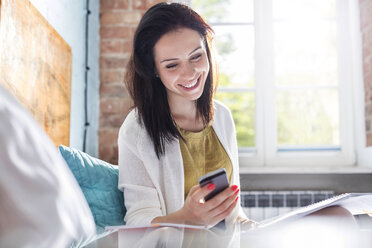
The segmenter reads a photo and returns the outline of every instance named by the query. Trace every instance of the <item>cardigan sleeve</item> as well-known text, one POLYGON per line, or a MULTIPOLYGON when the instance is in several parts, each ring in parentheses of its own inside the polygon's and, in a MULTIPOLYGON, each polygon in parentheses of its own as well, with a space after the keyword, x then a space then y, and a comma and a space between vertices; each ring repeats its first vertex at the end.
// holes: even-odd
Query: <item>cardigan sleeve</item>
MULTIPOLYGON (((235 174, 236 172, 238 179, 239 177, 238 183, 239 189, 240 187, 240 174, 239 169, 240 167, 238 161, 238 155, 239 157, 238 151, 238 147, 236 130, 235 125, 231 112, 229 110, 229 118, 231 122, 232 127, 231 129, 232 133, 231 138, 232 136, 232 145, 234 153, 233 157, 234 156, 237 162, 238 166, 236 166, 235 170, 235 174)), ((239 203, 238 201, 239 207, 239 211, 238 215, 239 217, 238 219, 239 221, 244 220, 248 220, 248 218, 245 213, 241 205, 241 190, 239 193, 239 203)))
POLYGON ((127 117, 120 130, 118 140, 119 164, 119 182, 118 184, 119 190, 123 191, 125 206, 127 210, 124 220, 128 225, 145 225, 150 224, 155 217, 162 215, 161 206, 157 191, 145 166, 141 158, 138 147, 138 130, 140 127, 136 119, 133 119, 133 110, 127 117))
MULTIPOLYGON (((216 121, 221 122, 220 126, 223 127, 223 134, 228 144, 228 148, 231 154, 234 165, 233 174, 236 179, 236 183, 240 189, 240 179, 238 153, 238 147, 236 130, 235 125, 232 114, 228 107, 222 103, 214 99, 214 101, 216 108, 216 115, 215 117, 216 121)), ((238 221, 242 220, 246 220, 248 219, 241 205, 241 195, 240 192, 237 209, 233 211, 237 213, 232 215, 238 215, 238 221)))

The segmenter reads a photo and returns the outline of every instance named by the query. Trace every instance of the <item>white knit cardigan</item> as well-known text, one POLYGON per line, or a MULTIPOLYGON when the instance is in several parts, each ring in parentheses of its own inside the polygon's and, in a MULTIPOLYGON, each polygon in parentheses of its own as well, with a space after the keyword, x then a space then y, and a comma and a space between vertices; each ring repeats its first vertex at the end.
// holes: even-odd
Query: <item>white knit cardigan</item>
MULTIPOLYGON (((144 126, 138 122, 137 112, 133 109, 126 118, 120 129, 118 138, 119 158, 119 179, 118 186, 120 190, 124 192, 125 206, 127 210, 125 218, 127 225, 143 225, 150 224, 153 219, 158 216, 163 216, 179 210, 184 205, 184 177, 183 162, 178 139, 177 139, 165 145, 165 154, 158 159, 154 150, 153 144, 144 126)), ((233 172, 230 184, 234 184, 240 187, 239 174, 238 153, 236 135, 234 123, 230 112, 227 107, 218 101, 214 101, 215 112, 212 126, 217 136, 227 153, 232 163, 233 168, 233 172)), ((240 197, 239 201, 233 212, 226 219, 226 223, 234 223, 238 215, 246 219, 246 217, 240 206, 240 197)))

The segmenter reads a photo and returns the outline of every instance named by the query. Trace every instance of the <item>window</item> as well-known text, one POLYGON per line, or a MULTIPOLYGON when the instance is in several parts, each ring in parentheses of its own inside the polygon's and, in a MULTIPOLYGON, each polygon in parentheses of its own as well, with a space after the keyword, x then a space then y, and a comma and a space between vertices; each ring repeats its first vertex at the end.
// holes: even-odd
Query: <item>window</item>
POLYGON ((354 164, 354 157, 352 80, 351 27, 350 20, 353 18, 349 0, 301 0, 297 1, 281 0, 193 0, 190 5, 207 20, 214 30, 219 64, 220 80, 216 98, 226 104, 232 112, 236 126, 241 166, 350 166, 354 164))

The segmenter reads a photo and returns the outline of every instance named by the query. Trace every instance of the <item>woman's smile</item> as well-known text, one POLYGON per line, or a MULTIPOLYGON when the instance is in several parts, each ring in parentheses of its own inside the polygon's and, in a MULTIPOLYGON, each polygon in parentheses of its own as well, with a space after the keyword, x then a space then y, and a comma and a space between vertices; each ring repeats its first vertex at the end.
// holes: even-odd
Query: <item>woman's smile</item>
POLYGON ((181 87, 185 88, 185 90, 191 90, 195 89, 199 86, 200 82, 200 75, 198 78, 193 81, 190 82, 185 84, 180 84, 181 87))

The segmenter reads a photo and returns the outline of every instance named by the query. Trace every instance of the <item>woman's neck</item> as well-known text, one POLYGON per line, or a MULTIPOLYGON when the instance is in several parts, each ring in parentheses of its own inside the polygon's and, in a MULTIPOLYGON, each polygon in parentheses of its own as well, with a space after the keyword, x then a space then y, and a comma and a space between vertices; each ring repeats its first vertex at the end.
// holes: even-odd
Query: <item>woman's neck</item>
POLYGON ((203 130, 204 126, 204 124, 198 113, 197 109, 197 105, 196 101, 192 101, 185 99, 174 101, 170 101, 170 99, 168 99, 169 101, 169 105, 172 116, 178 127, 188 131, 197 132, 203 130))

